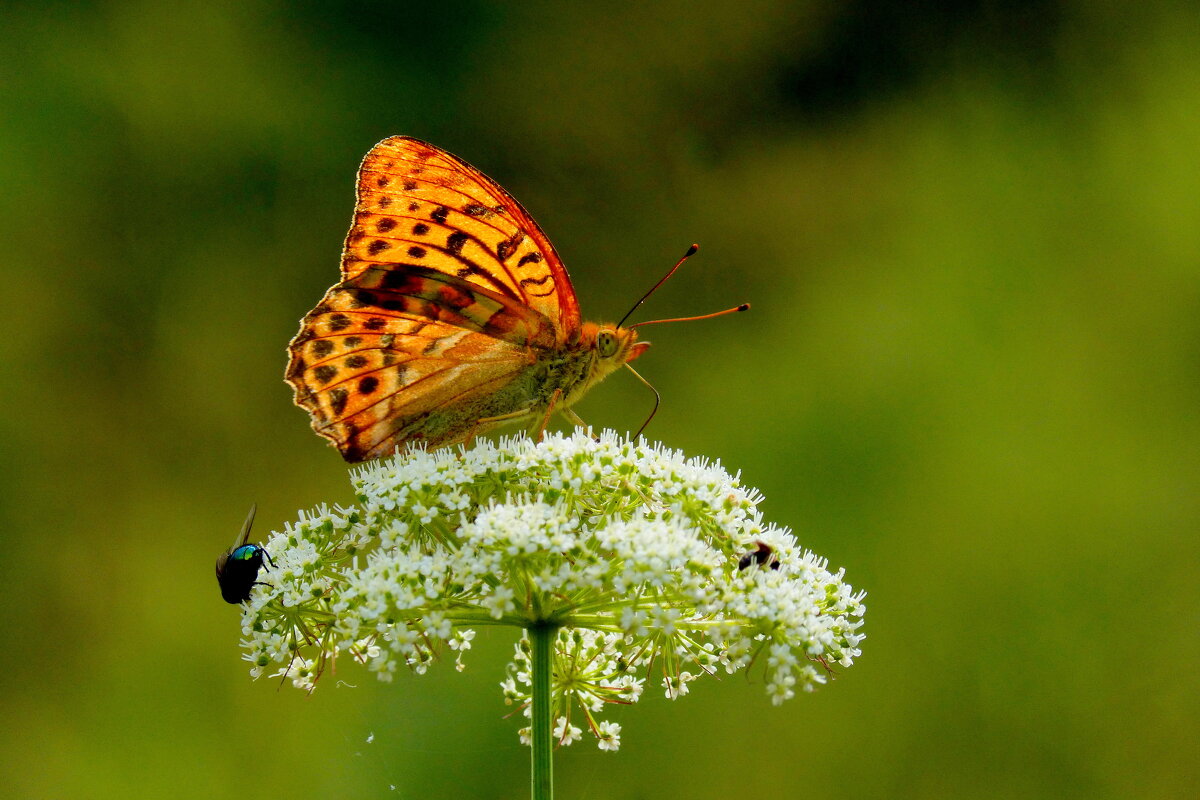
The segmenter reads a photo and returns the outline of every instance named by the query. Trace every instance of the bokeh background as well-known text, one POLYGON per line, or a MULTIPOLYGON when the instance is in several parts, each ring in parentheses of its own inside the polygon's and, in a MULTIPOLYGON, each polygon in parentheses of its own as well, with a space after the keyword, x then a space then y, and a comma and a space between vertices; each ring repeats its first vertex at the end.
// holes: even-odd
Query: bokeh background
MULTIPOLYGON (((685 451, 721 459, 766 493, 765 510, 869 592, 864 656, 828 688, 773 709, 756 676, 703 681, 675 704, 655 694, 613 717, 624 725, 623 750, 612 756, 583 743, 557 756, 561 797, 1182 798, 1200 794, 1197 531, 1200 515, 1200 14, 1192 3, 921 0, 545 3, 273 2, 262 0, 6 3, 0 27, 0 235, 3 241, 0 509, 5 636, 0 665, 0 794, 12 798, 387 797, 521 798, 527 795, 527 759, 497 688, 513 637, 485 631, 464 675, 448 665, 383 686, 348 664, 311 695, 246 677, 235 610, 220 601, 211 568, 255 500, 263 535, 315 503, 349 500, 346 467, 309 428, 282 381, 285 344, 336 274, 358 160, 378 139, 404 132, 466 157, 511 190, 544 226, 567 263, 588 317, 617 318, 695 240, 703 251, 640 312, 642 319, 700 313, 750 299, 755 310, 733 318, 646 330, 656 345, 638 365, 665 397, 649 434, 685 451)), ((592 424, 636 429, 652 399, 631 377, 616 375, 579 407, 592 424)))

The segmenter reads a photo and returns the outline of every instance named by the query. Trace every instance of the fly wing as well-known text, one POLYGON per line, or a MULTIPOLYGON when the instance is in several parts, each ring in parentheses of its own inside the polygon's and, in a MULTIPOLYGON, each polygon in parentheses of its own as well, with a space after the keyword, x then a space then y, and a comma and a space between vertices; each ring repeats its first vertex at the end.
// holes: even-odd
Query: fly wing
POLYGON ((257 506, 255 502, 251 507, 240 532, 230 552, 247 543, 256 513, 257 506))

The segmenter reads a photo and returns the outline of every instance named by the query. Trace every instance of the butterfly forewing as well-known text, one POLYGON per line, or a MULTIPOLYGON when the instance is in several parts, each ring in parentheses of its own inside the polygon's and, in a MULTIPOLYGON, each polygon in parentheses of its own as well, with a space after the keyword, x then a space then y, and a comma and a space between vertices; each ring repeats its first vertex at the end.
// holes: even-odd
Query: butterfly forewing
POLYGON ((394 137, 377 144, 365 158, 359 172, 355 219, 346 241, 342 263, 343 279, 352 279, 374 264, 402 270, 407 266, 424 267, 459 278, 505 296, 549 319, 561 343, 575 333, 581 325, 578 304, 567 273, 542 230, 505 190, 466 162, 429 144, 406 137, 394 137))

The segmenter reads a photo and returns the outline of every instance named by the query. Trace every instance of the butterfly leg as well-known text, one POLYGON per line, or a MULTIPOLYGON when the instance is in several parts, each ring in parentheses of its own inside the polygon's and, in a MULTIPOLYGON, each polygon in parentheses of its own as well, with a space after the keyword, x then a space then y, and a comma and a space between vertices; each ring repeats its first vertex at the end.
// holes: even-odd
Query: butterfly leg
POLYGON ((544 433, 546 428, 558 402, 561 398, 562 394, 562 389, 556 389, 551 396, 545 413, 536 429, 536 441, 541 442, 544 438, 544 433))
POLYGON ((531 407, 497 416, 482 418, 476 421, 468 433, 462 440, 463 446, 468 446, 479 433, 497 424, 522 418, 528 416, 532 411, 531 407))
POLYGON ((591 428, 569 407, 564 407, 561 411, 562 415, 570 422, 577 427, 586 430, 593 440, 599 442, 600 438, 591 432, 591 428))
POLYGON ((532 408, 526 408, 520 410, 497 416, 481 418, 476 423, 477 427, 486 424, 492 424, 516 419, 531 414, 532 408))

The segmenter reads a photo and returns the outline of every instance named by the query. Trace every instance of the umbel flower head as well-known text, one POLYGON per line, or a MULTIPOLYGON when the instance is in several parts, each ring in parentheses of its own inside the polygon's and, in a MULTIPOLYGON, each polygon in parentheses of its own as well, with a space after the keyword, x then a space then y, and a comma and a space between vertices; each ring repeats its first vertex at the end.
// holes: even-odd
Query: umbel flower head
MULTIPOLYGON (((402 666, 421 673, 442 654, 453 651, 458 669, 480 624, 557 628, 552 685, 556 737, 563 745, 579 738, 585 726, 606 750, 619 746, 620 725, 597 718, 607 703, 635 703, 648 681, 676 699, 699 677, 761 664, 767 693, 776 705, 824 682, 835 664, 847 668, 860 653, 863 598, 784 529, 764 523, 756 506, 762 497, 715 463, 607 432, 597 438, 578 432, 535 441, 523 436, 453 450, 405 452, 352 471, 357 506, 309 511, 265 544, 277 563, 243 610, 244 645, 255 678, 271 670, 307 690, 341 653, 388 680, 402 666)), ((528 709, 531 685, 528 640, 521 638, 502 686, 506 701, 528 709)))

